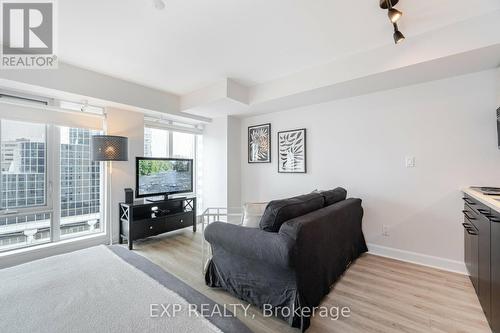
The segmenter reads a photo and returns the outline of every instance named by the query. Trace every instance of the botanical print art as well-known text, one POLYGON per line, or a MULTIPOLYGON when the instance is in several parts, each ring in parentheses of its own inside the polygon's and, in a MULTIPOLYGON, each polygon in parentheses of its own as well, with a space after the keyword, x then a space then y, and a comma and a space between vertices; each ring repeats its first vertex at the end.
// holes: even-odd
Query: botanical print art
POLYGON ((262 125, 253 126, 248 128, 248 163, 271 163, 271 124, 264 124, 262 125))
POLYGON ((283 173, 306 173, 306 129, 299 129, 297 130, 283 131, 278 133, 278 172, 283 173))

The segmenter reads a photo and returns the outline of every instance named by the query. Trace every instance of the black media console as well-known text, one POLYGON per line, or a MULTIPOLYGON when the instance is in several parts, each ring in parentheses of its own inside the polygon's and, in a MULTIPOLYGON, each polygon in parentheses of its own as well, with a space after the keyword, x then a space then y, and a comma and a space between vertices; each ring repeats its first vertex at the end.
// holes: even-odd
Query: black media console
POLYGON ((128 243, 128 247, 131 251, 133 247, 133 241, 175 230, 192 226, 195 233, 196 229, 196 197, 190 197, 188 198, 175 198, 167 200, 153 202, 149 202, 145 200, 140 200, 130 204, 124 203, 119 203, 120 229, 120 245, 126 239, 128 243))

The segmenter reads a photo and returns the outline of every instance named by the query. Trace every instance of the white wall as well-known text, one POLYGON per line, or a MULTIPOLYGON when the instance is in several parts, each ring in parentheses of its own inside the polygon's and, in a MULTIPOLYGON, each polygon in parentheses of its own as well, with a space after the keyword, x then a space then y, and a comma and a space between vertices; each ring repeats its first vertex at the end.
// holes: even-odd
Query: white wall
POLYGON ((497 104, 500 108, 500 67, 496 69, 497 77, 497 104))
POLYGON ((119 228, 118 203, 125 201, 124 188, 133 188, 135 191, 135 157, 144 155, 144 117, 141 113, 116 109, 107 109, 107 122, 108 130, 106 134, 123 136, 128 137, 128 161, 124 162, 113 162, 112 169, 112 201, 107 213, 112 222, 113 241, 118 242, 119 228))
POLYGON ((460 188, 469 185, 500 186, 500 152, 497 147, 495 114, 496 104, 496 69, 353 98, 243 119, 241 126, 242 202, 270 200, 309 192, 315 189, 327 189, 339 186, 346 187, 349 196, 362 198, 365 214, 363 222, 365 235, 368 243, 439 258, 436 265, 458 270, 463 269, 463 230, 461 225, 462 205, 460 188), (277 174, 277 131, 307 127, 307 174, 277 174), (246 163, 247 126, 268 122, 272 123, 272 164, 251 165, 246 163), (406 155, 416 156, 416 168, 405 168, 406 155), (381 236, 384 223, 389 226, 389 237, 381 236))
POLYGON ((229 115, 227 122, 227 164, 228 162, 227 171, 227 206, 236 208, 241 207, 241 165, 240 160, 241 138, 240 133, 241 123, 240 119, 229 115))
POLYGON ((203 136, 203 203, 204 209, 211 207, 241 207, 241 167, 240 158, 241 140, 240 135, 241 119, 230 116, 224 116, 222 117, 214 118, 212 122, 206 125, 203 136))
POLYGON ((203 202, 204 208, 211 207, 226 207, 227 205, 227 142, 227 127, 228 121, 227 117, 222 117, 218 118, 214 118, 212 122, 206 125, 203 136, 203 202))

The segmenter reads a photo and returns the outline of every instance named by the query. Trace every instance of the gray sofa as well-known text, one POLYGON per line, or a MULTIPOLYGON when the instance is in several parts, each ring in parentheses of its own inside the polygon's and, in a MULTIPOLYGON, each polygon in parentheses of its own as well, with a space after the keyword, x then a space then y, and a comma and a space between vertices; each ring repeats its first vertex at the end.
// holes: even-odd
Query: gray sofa
POLYGON ((211 244, 213 256, 209 263, 205 277, 207 286, 222 288, 239 298, 266 310, 272 307, 273 313, 285 320, 292 326, 304 331, 309 327, 312 308, 318 306, 333 284, 345 271, 352 262, 367 250, 361 226, 363 211, 360 199, 346 199, 346 191, 340 187, 331 191, 310 194, 283 200, 276 200, 269 203, 260 222, 260 228, 248 228, 226 223, 216 222, 209 225, 205 230, 205 239, 211 244))

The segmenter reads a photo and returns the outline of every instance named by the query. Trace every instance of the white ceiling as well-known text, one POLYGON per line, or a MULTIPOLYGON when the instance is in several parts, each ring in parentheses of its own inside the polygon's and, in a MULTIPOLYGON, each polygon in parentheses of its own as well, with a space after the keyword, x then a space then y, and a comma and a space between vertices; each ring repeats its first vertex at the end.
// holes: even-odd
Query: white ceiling
MULTIPOLYGON (((378 0, 349 1, 338 0, 166 0, 166 9, 162 11, 154 9, 153 0, 59 0, 59 53, 61 61, 123 79, 177 94, 184 94, 209 85, 228 77, 249 86, 265 82, 332 61, 337 58, 361 52, 392 43, 392 29, 385 12, 378 8, 378 0)), ((496 0, 433 0, 401 0, 397 7, 405 13, 399 27, 408 38, 450 24, 500 9, 500 1, 496 0)))

